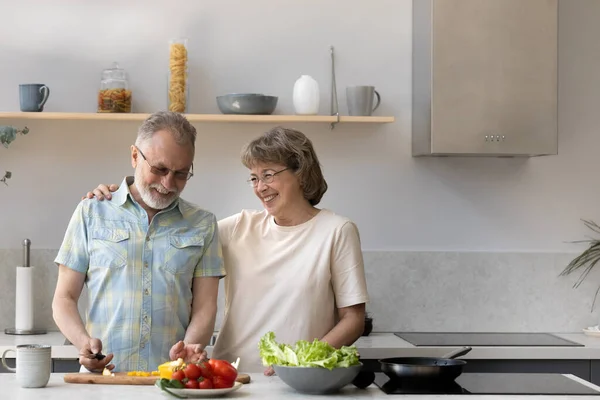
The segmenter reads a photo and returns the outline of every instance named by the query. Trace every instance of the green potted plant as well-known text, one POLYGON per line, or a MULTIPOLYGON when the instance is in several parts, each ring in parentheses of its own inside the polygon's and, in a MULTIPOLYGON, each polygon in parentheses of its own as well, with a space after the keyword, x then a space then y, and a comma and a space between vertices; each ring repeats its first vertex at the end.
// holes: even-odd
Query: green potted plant
MULTIPOLYGON (((571 243, 587 243, 589 244, 588 248, 570 262, 561 273, 560 276, 565 276, 575 272, 582 272, 574 284, 574 288, 579 287, 597 263, 600 262, 600 239, 592 238, 588 238, 590 239, 575 241, 571 243)), ((595 233, 600 234, 600 227, 594 222, 590 220, 582 220, 587 227, 595 233)), ((600 290, 600 285, 595 293, 595 294, 592 304, 592 311, 597 297, 600 290)))
MULTIPOLYGON (((10 143, 12 143, 16 138, 18 134, 26 135, 30 131, 26 126, 21 130, 12 126, 0 126, 0 143, 6 148, 8 148, 10 143)), ((6 185, 8 185, 6 181, 12 177, 12 173, 6 170, 0 179, 0 181, 6 185)))

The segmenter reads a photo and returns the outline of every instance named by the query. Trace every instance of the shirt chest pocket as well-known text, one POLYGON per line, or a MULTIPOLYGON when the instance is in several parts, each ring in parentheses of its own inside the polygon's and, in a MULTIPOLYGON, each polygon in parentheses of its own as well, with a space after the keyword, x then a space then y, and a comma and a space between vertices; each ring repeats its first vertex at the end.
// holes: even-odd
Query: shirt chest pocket
POLYGON ((124 229, 96 229, 91 231, 90 240, 90 267, 119 268, 127 266, 129 241, 130 236, 129 231, 124 229))
POLYGON ((184 236, 170 235, 168 247, 165 257, 164 268, 171 274, 177 275, 184 274, 193 275, 193 272, 196 266, 199 262, 203 254, 204 240, 203 236, 184 236))

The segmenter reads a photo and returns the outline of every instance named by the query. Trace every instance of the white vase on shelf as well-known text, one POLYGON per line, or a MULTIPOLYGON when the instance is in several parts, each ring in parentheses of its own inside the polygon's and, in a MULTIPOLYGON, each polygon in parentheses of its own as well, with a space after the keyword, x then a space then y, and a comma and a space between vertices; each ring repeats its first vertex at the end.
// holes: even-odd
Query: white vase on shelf
POLYGON ((308 75, 303 75, 295 81, 293 92, 293 102, 296 114, 303 115, 314 115, 318 114, 320 97, 319 86, 316 80, 308 75))

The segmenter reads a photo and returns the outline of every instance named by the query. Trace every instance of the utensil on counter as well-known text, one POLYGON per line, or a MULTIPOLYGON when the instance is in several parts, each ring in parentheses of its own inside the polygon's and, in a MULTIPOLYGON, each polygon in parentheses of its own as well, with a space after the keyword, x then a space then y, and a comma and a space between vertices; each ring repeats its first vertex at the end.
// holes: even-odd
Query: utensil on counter
POLYGON ((22 266, 17 266, 16 275, 15 300, 15 328, 9 328, 5 329, 5 334, 18 335, 30 335, 45 334, 47 330, 41 329, 34 329, 34 304, 33 277, 34 269, 30 264, 30 251, 31 239, 23 239, 23 261, 22 266))
POLYGON ((378 360, 382 371, 393 380, 404 379, 411 379, 434 380, 452 381, 462 374, 463 367, 467 362, 464 360, 455 359, 455 358, 466 354, 472 350, 468 345, 462 348, 451 352, 445 355, 441 358, 427 357, 408 357, 386 358, 378 360))
POLYGON ((216 99, 219 110, 224 114, 257 115, 269 115, 273 113, 277 105, 278 97, 261 94, 251 93, 232 93, 219 96, 216 99))
POLYGON ((335 126, 340 120, 338 99, 337 96, 337 88, 336 83, 335 68, 334 47, 330 45, 331 67, 331 89, 330 108, 330 112, 331 116, 336 116, 336 121, 330 124, 330 129, 333 130, 335 126))

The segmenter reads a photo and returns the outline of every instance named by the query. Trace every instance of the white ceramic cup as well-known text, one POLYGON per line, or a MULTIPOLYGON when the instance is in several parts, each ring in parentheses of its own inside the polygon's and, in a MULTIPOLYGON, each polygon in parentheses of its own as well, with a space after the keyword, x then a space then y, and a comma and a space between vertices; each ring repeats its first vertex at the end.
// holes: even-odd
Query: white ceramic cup
POLYGON ((20 386, 24 388, 41 388, 46 386, 50 378, 52 361, 51 356, 51 346, 47 345, 26 344, 16 346, 16 350, 8 349, 2 354, 2 365, 8 370, 16 373, 17 381, 20 386), (9 367, 6 362, 6 355, 10 352, 16 352, 16 368, 9 367))

